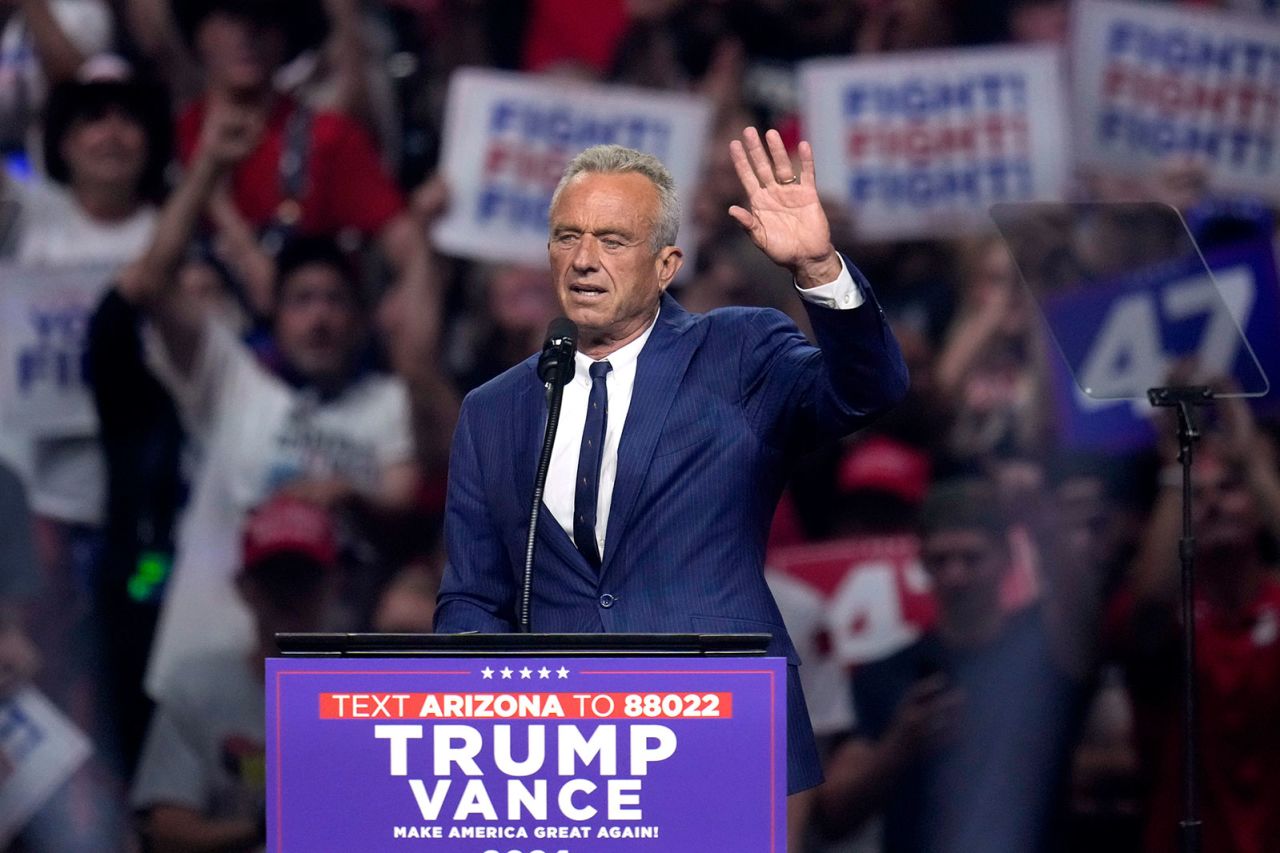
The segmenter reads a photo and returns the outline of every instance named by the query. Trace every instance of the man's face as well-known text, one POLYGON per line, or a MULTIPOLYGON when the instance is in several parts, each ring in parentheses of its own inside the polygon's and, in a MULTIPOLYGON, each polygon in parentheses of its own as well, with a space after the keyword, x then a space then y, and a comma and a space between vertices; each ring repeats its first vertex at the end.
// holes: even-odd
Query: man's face
POLYGON ((349 370, 362 328, 359 313, 350 288, 338 270, 326 264, 314 263, 301 266, 289 273, 282 283, 276 310, 275 329, 277 341, 288 363, 306 379, 322 384, 340 380, 349 370))
POLYGON ((135 188, 146 165, 147 141, 144 129, 136 119, 118 107, 109 107, 103 112, 80 117, 72 123, 62 142, 62 152, 67 164, 71 185, 117 186, 135 188))
POLYGON ((237 583, 240 595, 252 612, 261 632, 267 636, 272 636, 276 633, 294 633, 319 631, 324 627, 325 618, 334 589, 334 581, 331 572, 309 563, 305 558, 284 555, 270 559, 271 565, 253 569, 239 576, 237 583))
POLYGON ((1206 452, 1196 459, 1193 471, 1193 520, 1197 546, 1202 552, 1234 551, 1254 547, 1262 527, 1256 502, 1239 467, 1230 465, 1211 452, 1206 452))
POLYGON ((629 341, 643 331, 656 314, 660 296, 681 266, 681 252, 673 246, 654 251, 651 241, 659 213, 659 193, 650 180, 637 173, 582 173, 566 184, 550 214, 549 256, 554 285, 564 314, 578 325, 584 343, 629 341))
POLYGON ((926 535, 921 547, 921 562, 933 585, 933 590, 945 618, 964 621, 984 619, 999 608, 999 588, 1008 566, 1008 549, 991 531, 975 528, 942 529, 926 535))
POLYGON ((235 91, 256 90, 268 85, 274 72, 284 62, 286 46, 284 35, 278 28, 262 25, 247 17, 217 10, 204 18, 196 32, 196 51, 213 88, 235 91))

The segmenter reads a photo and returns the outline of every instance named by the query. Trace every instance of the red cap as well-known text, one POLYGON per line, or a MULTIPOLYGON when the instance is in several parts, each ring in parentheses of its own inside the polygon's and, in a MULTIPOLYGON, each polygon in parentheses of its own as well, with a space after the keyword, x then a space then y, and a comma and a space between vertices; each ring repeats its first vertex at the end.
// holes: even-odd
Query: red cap
POLYGON ((837 485, 840 492, 846 494, 857 491, 874 490, 894 495, 909 503, 917 504, 922 501, 927 490, 931 472, 930 460, 927 454, 916 448, 885 436, 875 435, 855 443, 845 454, 841 461, 838 473, 837 485))
POLYGON ((325 510, 315 505, 290 496, 278 495, 252 510, 245 522, 242 541, 242 571, 248 571, 266 559, 284 553, 298 554, 311 559, 324 568, 336 568, 338 561, 338 550, 335 526, 331 515, 325 510))

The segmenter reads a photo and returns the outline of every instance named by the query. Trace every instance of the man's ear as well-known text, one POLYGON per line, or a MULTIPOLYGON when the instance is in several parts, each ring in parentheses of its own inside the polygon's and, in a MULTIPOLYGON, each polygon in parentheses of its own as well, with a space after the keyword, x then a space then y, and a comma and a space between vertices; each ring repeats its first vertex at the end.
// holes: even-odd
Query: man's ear
POLYGON ((658 252, 657 265, 660 289, 665 291, 682 266, 683 262, 683 253, 681 249, 675 246, 667 246, 658 252))

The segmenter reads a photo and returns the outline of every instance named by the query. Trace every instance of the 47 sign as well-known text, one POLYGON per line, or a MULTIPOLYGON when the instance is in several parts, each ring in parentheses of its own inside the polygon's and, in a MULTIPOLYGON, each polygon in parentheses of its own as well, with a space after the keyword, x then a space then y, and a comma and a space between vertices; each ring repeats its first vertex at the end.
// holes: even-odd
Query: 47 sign
POLYGON ((1264 241, 1235 246, 1205 256, 1213 277, 1205 273, 1198 257, 1137 281, 1126 280, 1051 297, 1044 305, 1046 317, 1065 359, 1051 359, 1064 439, 1073 446, 1115 450, 1138 448, 1151 440, 1146 391, 1163 383, 1178 362, 1192 361, 1197 381, 1213 377, 1232 377, 1248 393, 1265 393, 1269 371, 1280 367, 1280 318, 1275 259, 1270 244, 1264 241))

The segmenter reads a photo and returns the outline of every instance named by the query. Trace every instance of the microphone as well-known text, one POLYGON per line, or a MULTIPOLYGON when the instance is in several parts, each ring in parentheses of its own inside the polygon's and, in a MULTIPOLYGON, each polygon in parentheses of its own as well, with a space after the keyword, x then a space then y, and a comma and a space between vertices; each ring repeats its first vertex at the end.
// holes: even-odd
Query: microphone
POLYGON ((539 377, 545 384, 562 387, 572 379, 574 372, 574 360, 578 331, 575 323, 565 317, 556 317, 549 325, 538 364, 537 372, 539 377))
POLYGON ((575 369, 574 359, 578 332, 576 325, 566 317, 556 317, 549 325, 537 368, 538 377, 546 385, 548 410, 543 442, 537 466, 531 503, 529 528, 526 542, 525 563, 518 603, 518 632, 527 633, 531 630, 530 610, 533 567, 537 532, 546 480, 560 414, 564 386, 572 379, 575 369))

